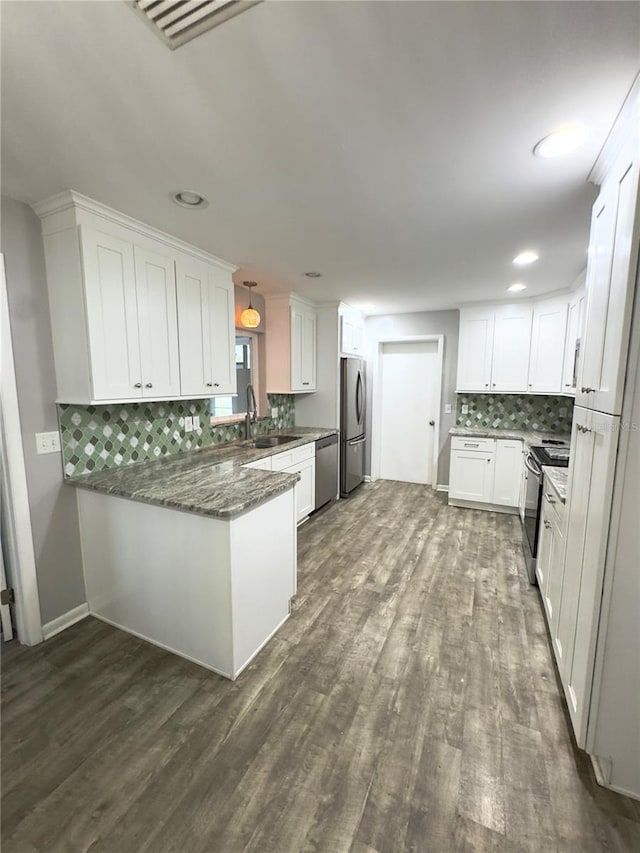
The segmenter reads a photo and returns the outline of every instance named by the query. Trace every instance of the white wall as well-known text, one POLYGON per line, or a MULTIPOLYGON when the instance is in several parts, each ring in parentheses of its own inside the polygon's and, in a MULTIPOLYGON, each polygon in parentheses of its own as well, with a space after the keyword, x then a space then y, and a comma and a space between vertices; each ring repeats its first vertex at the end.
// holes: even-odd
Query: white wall
MULTIPOLYGON (((376 357, 379 341, 387 338, 442 334, 444 338, 442 404, 440 415, 440 443, 438 458, 437 485, 447 485, 449 481, 449 458, 450 448, 449 429, 455 425, 456 411, 456 399, 455 390, 457 367, 459 324, 459 310, 427 312, 370 317, 366 319, 365 329, 367 349, 367 365, 368 401, 372 401, 374 376, 373 363, 376 357), (444 407, 448 402, 452 407, 452 414, 445 414, 444 407)), ((371 470, 371 443, 369 439, 366 450, 365 467, 368 474, 371 470)), ((372 428, 371 417, 371 404, 367 409, 367 435, 371 437, 372 428)))
POLYGON ((38 456, 35 451, 35 432, 58 430, 55 400, 56 390, 43 249, 39 220, 27 205, 2 197, 0 239, 5 258, 9 314, 14 352, 18 397, 42 621, 46 624, 85 602, 85 594, 75 489, 64 485, 60 453, 38 456))

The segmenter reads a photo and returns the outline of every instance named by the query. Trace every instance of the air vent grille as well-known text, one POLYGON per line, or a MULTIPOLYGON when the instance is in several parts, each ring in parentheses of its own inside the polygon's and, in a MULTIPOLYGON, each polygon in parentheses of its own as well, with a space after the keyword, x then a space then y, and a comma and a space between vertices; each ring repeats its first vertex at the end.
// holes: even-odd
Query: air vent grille
POLYGON ((160 36, 169 47, 174 49, 234 16, 261 2, 261 0, 133 0, 133 6, 160 36))

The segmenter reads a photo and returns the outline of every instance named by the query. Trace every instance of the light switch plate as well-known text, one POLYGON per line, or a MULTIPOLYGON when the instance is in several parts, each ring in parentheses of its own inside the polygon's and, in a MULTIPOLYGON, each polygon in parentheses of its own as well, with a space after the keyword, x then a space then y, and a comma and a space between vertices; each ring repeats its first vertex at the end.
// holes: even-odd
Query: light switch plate
POLYGON ((36 441, 36 449, 38 455, 52 453, 60 451, 60 435, 56 430, 51 432, 38 433, 35 435, 36 441))
POLYGON ((448 403, 446 404, 445 405, 445 414, 451 414, 452 412, 452 404, 448 403))
POLYGON ((196 430, 200 430, 200 418, 198 415, 194 415, 196 416, 193 416, 193 429, 196 430))
POLYGON ((278 417, 278 408, 276 407, 272 407, 271 410, 271 418, 275 418, 274 419, 278 417))
POLYGON ((191 416, 186 416, 184 419, 184 426, 185 432, 192 432, 193 430, 193 417, 191 416))
POLYGON ((468 414, 469 408, 467 404, 463 404, 461 407, 461 413, 464 414, 468 414))

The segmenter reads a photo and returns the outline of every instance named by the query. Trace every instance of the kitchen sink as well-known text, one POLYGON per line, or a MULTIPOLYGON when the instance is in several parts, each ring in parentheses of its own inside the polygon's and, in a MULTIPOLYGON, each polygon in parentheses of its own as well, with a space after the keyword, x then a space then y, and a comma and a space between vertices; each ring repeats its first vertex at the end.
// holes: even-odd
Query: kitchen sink
POLYGON ((298 440, 298 436, 284 435, 279 435, 275 436, 264 436, 256 438, 251 444, 257 448, 263 448, 274 447, 298 440))

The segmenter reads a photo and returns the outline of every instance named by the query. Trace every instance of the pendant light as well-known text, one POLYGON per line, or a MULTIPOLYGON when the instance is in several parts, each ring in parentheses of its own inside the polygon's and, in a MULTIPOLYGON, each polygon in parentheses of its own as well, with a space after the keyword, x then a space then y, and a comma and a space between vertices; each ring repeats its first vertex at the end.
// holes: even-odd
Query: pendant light
POLYGON ((250 329, 255 329, 260 325, 261 319, 260 313, 252 307, 251 296, 251 289, 257 286, 257 282, 253 281, 244 281, 243 285, 249 289, 250 296, 249 299, 249 307, 243 310, 240 316, 240 321, 243 327, 250 329))

